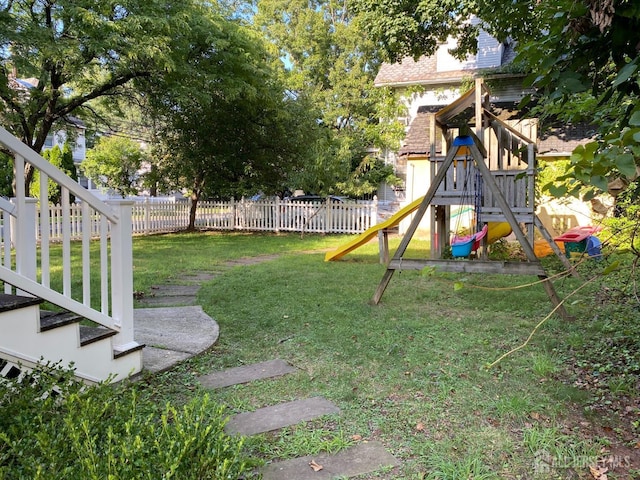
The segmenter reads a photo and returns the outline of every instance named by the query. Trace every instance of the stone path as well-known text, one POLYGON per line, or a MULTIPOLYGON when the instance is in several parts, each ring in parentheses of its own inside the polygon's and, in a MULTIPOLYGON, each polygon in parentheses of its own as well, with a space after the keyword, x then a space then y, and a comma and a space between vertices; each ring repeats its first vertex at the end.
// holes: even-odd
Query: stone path
MULTIPOLYGON (((400 462, 394 457, 378 442, 364 442, 334 454, 320 454, 271 463, 264 467, 261 472, 264 480, 306 480, 344 478, 374 472, 382 468, 399 466, 400 462)), ((261 408, 251 412, 244 412, 232 416, 224 429, 231 434, 252 435, 272 431, 327 415, 340 413, 339 407, 323 397, 312 397, 261 408)), ((249 383, 253 381, 280 377, 298 370, 279 359, 251 365, 231 368, 199 377, 201 384, 209 388, 223 388, 234 385, 249 383)))
POLYGON ((267 261, 274 260, 281 255, 262 255, 260 256, 243 258, 229 261, 224 264, 217 267, 217 271, 201 271, 184 274, 177 278, 171 279, 169 283, 151 286, 150 292, 147 292, 138 302, 141 306, 146 307, 177 306, 196 305, 196 297, 202 283, 210 280, 223 273, 230 268, 255 265, 267 261))
POLYGON ((203 352, 215 344, 219 335, 219 325, 203 311, 201 306, 188 306, 134 309, 134 337, 137 342, 145 345, 143 352, 143 369, 152 373, 163 371, 186 359, 203 352))
POLYGON ((322 397, 314 397, 305 399, 287 402, 262 408, 252 412, 245 412, 233 416, 225 427, 226 433, 239 434, 247 436, 263 433, 298 424, 298 423, 315 419, 328 414, 339 413, 340 409, 333 403, 322 397))
MULTIPOLYGON (((237 260, 225 264, 219 272, 197 272, 179 277, 166 284, 152 287, 151 293, 138 301, 147 308, 135 309, 135 324, 136 340, 147 345, 143 352, 145 369, 152 371, 164 370, 181 361, 205 350, 216 342, 219 332, 217 323, 203 312, 200 306, 196 305, 196 299, 201 283, 212 279, 229 268, 252 265, 277 258, 278 254, 237 260)), ((306 480, 343 478, 370 473, 386 467, 394 467, 400 464, 379 442, 363 442, 335 454, 321 454, 272 463, 264 467, 261 472, 264 480, 306 480)), ((323 397, 313 397, 269 406, 250 412, 243 412, 231 417, 225 428, 229 434, 252 435, 276 430, 327 415, 340 415, 340 408, 323 397)), ((299 371, 280 358, 256 364, 239 366, 201 376, 199 380, 204 387, 214 389, 279 377, 299 371)))
POLYGON ((221 388, 239 384, 248 383, 252 381, 281 376, 296 371, 296 369, 280 359, 255 364, 232 368, 206 375, 200 377, 200 381, 203 386, 210 388, 221 388))
POLYGON ((378 441, 359 444, 336 454, 321 454, 314 456, 308 456, 280 462, 275 462, 266 466, 262 471, 264 480, 308 480, 341 478, 371 473, 386 467, 398 466, 400 462, 394 457, 378 441), (309 466, 313 463, 322 467, 318 472, 309 466))

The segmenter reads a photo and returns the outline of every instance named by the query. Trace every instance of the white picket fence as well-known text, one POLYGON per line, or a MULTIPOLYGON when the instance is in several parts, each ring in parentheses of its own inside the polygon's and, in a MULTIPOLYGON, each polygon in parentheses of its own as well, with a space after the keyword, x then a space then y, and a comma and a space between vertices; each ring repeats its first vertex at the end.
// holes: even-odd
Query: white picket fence
MULTIPOLYGON (((195 227, 202 229, 235 231, 233 230, 254 231, 357 234, 362 232, 377 223, 378 201, 351 201, 339 202, 332 200, 317 202, 282 200, 277 198, 273 200, 201 201, 197 205, 195 227)), ((189 220, 190 201, 161 200, 152 201, 135 202, 132 207, 132 234, 142 235, 173 232, 187 228, 189 220)), ((82 220, 82 204, 69 205, 70 239, 82 239, 85 223, 92 237, 98 235, 100 231, 99 218, 82 220)), ((66 215, 62 206, 49 206, 50 225, 49 240, 63 239, 63 226, 66 215)), ((38 229, 38 239, 41 233, 38 229)))

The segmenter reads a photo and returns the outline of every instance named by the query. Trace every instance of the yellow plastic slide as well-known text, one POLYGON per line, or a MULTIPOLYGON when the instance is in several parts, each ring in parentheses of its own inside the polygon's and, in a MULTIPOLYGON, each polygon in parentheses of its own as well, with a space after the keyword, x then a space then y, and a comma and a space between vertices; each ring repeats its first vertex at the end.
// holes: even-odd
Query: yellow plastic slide
POLYGON ((375 237, 376 237, 379 231, 396 226, 401 220, 415 211, 420 205, 424 197, 420 197, 397 212, 385 221, 373 226, 347 243, 330 252, 326 252, 325 261, 337 260, 348 253, 368 242, 375 237))
MULTIPOLYGON (((383 222, 375 225, 345 244, 332 251, 326 253, 325 257, 325 261, 337 260, 348 253, 367 243, 375 237, 376 237, 379 231, 396 226, 403 219, 415 211, 420 205, 424 197, 420 197, 397 212, 392 216, 383 222)), ((487 236, 487 242, 492 243, 505 236, 509 235, 512 230, 508 222, 489 222, 489 226, 487 236)))
POLYGON ((512 228, 508 222, 488 222, 487 243, 491 244, 495 242, 501 238, 510 235, 512 232, 512 228))

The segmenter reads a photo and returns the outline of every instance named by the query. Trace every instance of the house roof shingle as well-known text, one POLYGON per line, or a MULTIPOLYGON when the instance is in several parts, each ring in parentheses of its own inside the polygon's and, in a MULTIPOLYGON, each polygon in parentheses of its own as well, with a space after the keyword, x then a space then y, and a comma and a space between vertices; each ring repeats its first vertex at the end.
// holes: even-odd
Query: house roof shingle
MULTIPOLYGON (((448 81, 452 81, 456 82, 465 77, 471 76, 476 77, 480 71, 492 70, 492 68, 478 69, 470 65, 469 68, 460 70, 438 71, 437 56, 433 55, 430 56, 423 56, 416 60, 410 57, 406 57, 397 63, 383 63, 380 68, 374 82, 375 86, 423 85, 424 84, 445 83, 448 81)), ((500 65, 505 65, 509 63, 514 59, 515 55, 514 46, 510 43, 505 43, 500 65)))
MULTIPOLYGON (((552 156, 557 155, 568 155, 578 145, 584 144, 586 140, 593 138, 595 133, 592 126, 585 124, 576 124, 549 128, 538 134, 537 148, 540 155, 552 156)), ((439 111, 443 107, 439 106, 420 106, 418 112, 411 124, 406 135, 404 143, 398 153, 399 157, 412 156, 426 156, 430 153, 429 132, 431 114, 439 111)), ((517 109, 517 103, 505 102, 491 104, 491 111, 502 120, 512 120, 524 118, 524 112, 517 109)), ((436 152, 441 152, 440 136, 437 137, 436 152)))
POLYGON ((379 87, 383 86, 402 85, 418 85, 430 83, 440 83, 449 80, 458 81, 464 76, 473 75, 478 70, 462 70, 439 72, 437 70, 437 60, 435 55, 433 56, 423 56, 416 61, 409 57, 405 58, 400 62, 391 64, 387 63, 382 64, 374 81, 374 85, 379 87))

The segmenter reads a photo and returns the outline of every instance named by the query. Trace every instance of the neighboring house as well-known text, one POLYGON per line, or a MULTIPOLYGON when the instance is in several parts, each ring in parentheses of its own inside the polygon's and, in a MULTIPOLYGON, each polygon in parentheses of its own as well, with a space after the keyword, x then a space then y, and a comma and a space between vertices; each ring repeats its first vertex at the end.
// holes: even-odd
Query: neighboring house
MULTIPOLYGON (((509 42, 500 42, 481 30, 478 40, 478 52, 462 61, 455 59, 448 51, 456 45, 454 39, 440 46, 434 55, 417 59, 407 58, 398 63, 382 65, 375 79, 375 85, 379 87, 391 87, 398 91, 407 108, 407 117, 400 119, 406 126, 406 136, 398 152, 387 152, 385 160, 395 166, 396 174, 405 181, 405 202, 410 202, 424 194, 430 183, 427 164, 431 147, 429 140, 429 117, 453 102, 472 86, 475 78, 482 77, 490 92, 489 101, 496 116, 534 141, 537 145, 538 159, 567 159, 577 145, 584 143, 593 137, 594 131, 584 125, 565 125, 561 128, 539 129, 537 118, 524 119, 524 113, 518 110, 518 104, 528 92, 522 85, 525 74, 511 73, 505 67, 515 58, 514 45, 509 42)), ((564 212, 563 225, 555 225, 559 230, 592 222, 590 208, 581 202, 573 202, 570 213, 564 212)), ((441 146, 438 140, 436 150, 441 153, 441 146)), ((401 231, 408 225, 407 220, 401 227, 401 231)))
MULTIPOLYGON (((85 124, 80 119, 70 116, 64 119, 65 126, 49 133, 45 141, 43 150, 50 149, 57 145, 62 149, 64 144, 68 142, 71 146, 73 159, 78 176, 78 182, 85 188, 91 188, 91 184, 90 180, 82 176, 78 167, 86 157, 86 137, 85 139, 86 128, 85 124)), ((17 78, 11 82, 12 88, 21 90, 28 95, 29 90, 38 85, 38 80, 34 78, 21 79, 17 78)))

